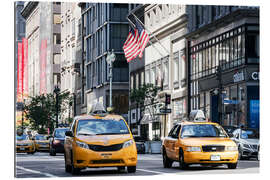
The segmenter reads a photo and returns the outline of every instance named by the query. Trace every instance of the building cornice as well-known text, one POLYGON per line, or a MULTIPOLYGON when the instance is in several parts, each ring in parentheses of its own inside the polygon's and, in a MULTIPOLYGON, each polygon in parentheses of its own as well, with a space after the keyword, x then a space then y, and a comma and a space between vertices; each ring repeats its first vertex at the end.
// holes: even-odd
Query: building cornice
POLYGON ((31 13, 38 4, 40 2, 36 2, 30 1, 32 2, 27 2, 21 12, 21 14, 26 20, 28 18, 31 13))

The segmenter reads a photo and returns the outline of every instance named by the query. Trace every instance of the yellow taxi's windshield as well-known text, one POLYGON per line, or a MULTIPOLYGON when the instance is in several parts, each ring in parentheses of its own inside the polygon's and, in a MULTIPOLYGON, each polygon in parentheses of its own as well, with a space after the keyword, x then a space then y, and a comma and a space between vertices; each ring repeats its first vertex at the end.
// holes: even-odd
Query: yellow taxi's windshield
POLYGON ((46 137, 41 135, 37 135, 39 136, 35 136, 35 140, 46 140, 46 137))
POLYGON ((28 136, 27 135, 23 135, 19 136, 17 134, 16 139, 17 140, 28 140, 28 136))
POLYGON ((76 134, 79 135, 99 135, 118 134, 129 134, 128 128, 127 127, 123 119, 118 120, 112 119, 92 119, 90 120, 79 120, 78 122, 76 134))
POLYGON ((221 127, 216 125, 210 124, 194 124, 190 125, 184 125, 181 132, 181 137, 184 138, 190 138, 190 137, 194 138, 199 137, 197 138, 204 137, 227 137, 224 131, 221 127))

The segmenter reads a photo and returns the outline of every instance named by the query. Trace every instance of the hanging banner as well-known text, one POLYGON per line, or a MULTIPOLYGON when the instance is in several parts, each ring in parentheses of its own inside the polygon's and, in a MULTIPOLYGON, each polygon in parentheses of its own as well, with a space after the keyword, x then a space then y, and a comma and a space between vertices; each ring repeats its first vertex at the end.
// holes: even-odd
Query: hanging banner
POLYGON ((23 56, 24 64, 23 73, 24 71, 23 76, 24 77, 23 80, 24 84, 23 88, 24 86, 23 93, 24 91, 24 96, 27 97, 29 92, 28 91, 28 40, 25 38, 22 39, 23 52, 23 56))
POLYGON ((47 51, 47 40, 43 40, 41 41, 40 58, 40 94, 46 94, 46 67, 47 51))
POLYGON ((22 49, 22 43, 18 43, 18 54, 17 58, 18 56, 17 69, 17 102, 22 102, 23 100, 22 101, 23 87, 23 76, 22 78, 23 72, 23 64, 22 51, 23 47, 22 49))

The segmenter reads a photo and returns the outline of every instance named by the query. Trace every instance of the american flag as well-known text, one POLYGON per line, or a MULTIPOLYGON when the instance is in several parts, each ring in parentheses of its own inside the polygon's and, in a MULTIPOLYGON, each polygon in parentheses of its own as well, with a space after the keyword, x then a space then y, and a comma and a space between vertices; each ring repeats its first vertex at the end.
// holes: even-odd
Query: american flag
POLYGON ((144 49, 147 44, 149 40, 149 36, 148 35, 140 24, 136 21, 136 26, 135 30, 131 29, 125 42, 123 47, 126 59, 127 59, 127 62, 129 62, 135 58, 139 55, 139 58, 142 58, 144 49))
POLYGON ((140 53, 139 38, 138 30, 136 28, 135 31, 132 29, 131 29, 128 35, 127 39, 124 44, 123 48, 127 62, 129 62, 135 58, 136 58, 139 53, 140 53))
POLYGON ((149 40, 149 36, 148 35, 145 31, 145 30, 140 23, 136 21, 136 28, 138 29, 139 35, 139 41, 140 49, 139 58, 142 58, 144 49, 147 44, 149 40))

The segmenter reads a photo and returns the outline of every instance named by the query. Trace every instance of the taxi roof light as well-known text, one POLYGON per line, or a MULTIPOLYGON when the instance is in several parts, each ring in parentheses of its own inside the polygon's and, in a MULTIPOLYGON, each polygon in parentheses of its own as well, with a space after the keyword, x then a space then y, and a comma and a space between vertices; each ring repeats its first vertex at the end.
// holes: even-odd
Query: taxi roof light
POLYGON ((90 107, 89 114, 94 115, 98 115, 103 116, 107 114, 107 113, 104 107, 101 103, 98 102, 94 104, 90 107))
POLYGON ((206 122, 206 119, 204 114, 202 110, 193 110, 190 112, 189 121, 198 122, 206 122))

